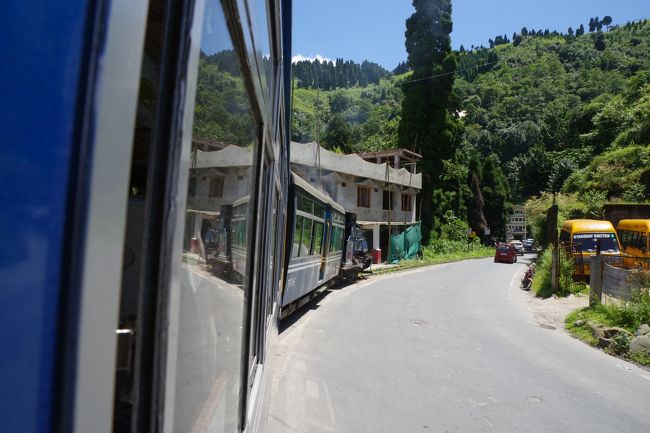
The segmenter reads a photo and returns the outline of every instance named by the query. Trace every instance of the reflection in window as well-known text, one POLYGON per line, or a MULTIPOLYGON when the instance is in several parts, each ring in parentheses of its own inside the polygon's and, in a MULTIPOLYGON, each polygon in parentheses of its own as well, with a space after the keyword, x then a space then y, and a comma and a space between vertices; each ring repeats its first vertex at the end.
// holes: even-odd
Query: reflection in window
POLYGON ((302 224, 303 216, 296 216, 296 220, 294 234, 294 239, 292 249, 292 257, 300 257, 300 251, 302 231, 302 224))
POLYGON ((314 215, 320 218, 324 218, 324 208, 322 205, 315 203, 314 206, 314 215))
POLYGON ((314 222, 314 239, 313 254, 322 254, 322 247, 323 227, 323 223, 318 222, 314 222))
POLYGON ((256 144, 255 126, 248 94, 244 86, 239 60, 231 42, 220 1, 208 0, 205 7, 194 111, 190 179, 197 179, 190 182, 185 221, 185 237, 181 259, 182 265, 173 432, 177 433, 204 432, 237 432, 239 422, 244 289, 247 283, 246 267, 248 262, 248 236, 250 225, 253 149, 256 144))
POLYGON ((302 194, 298 194, 298 210, 311 214, 313 214, 314 210, 313 205, 314 205, 313 201, 309 199, 309 198, 302 194))
POLYGON ((224 177, 220 176, 216 177, 213 177, 210 179, 209 196, 219 198, 223 196, 224 182, 224 177))
POLYGON ((189 181, 188 194, 189 197, 195 197, 196 195, 196 191, 197 181, 196 177, 190 177, 189 181))
POLYGON ((312 219, 303 218, 302 241, 300 256, 306 256, 311 254, 312 229, 312 219))
POLYGON ((255 46, 255 54, 259 66, 260 82, 262 86, 263 95, 267 103, 267 106, 270 106, 270 96, 268 92, 269 87, 268 85, 271 81, 271 57, 269 38, 269 28, 267 18, 267 4, 266 0, 253 0, 251 11, 253 23, 253 35, 255 46))

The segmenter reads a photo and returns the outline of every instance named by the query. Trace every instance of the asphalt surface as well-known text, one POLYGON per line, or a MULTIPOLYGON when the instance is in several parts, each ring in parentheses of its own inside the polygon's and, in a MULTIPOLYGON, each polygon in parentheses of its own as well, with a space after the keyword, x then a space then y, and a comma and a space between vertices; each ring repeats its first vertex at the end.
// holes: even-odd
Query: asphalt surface
POLYGON ((279 366, 272 385, 271 432, 313 433, 326 432, 359 433, 398 432, 571 432, 650 432, 650 372, 596 350, 571 337, 564 330, 540 325, 535 319, 527 294, 518 288, 524 264, 494 264, 491 258, 447 264, 371 280, 328 293, 283 323, 276 355, 279 366))

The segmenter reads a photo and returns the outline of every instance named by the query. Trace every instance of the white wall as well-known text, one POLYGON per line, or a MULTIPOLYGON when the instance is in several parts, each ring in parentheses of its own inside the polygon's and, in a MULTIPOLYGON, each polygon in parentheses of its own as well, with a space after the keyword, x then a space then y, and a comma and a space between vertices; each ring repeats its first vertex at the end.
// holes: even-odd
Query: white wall
POLYGON ((188 209, 211 211, 219 211, 222 204, 231 204, 249 194, 250 190, 250 167, 236 167, 238 168, 223 169, 219 171, 208 169, 192 169, 191 176, 196 178, 196 193, 194 197, 188 196, 188 209), (220 176, 224 178, 223 193, 223 197, 209 197, 210 178, 220 176))

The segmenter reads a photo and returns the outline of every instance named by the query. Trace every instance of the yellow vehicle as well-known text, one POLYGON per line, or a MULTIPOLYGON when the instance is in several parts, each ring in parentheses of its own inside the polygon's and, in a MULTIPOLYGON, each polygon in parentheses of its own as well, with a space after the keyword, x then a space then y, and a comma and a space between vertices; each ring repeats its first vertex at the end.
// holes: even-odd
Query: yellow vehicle
POLYGON ((622 251, 630 255, 641 257, 650 258, 650 247, 649 243, 650 233, 650 219, 626 219, 620 221, 617 226, 618 235, 622 247, 622 251))
POLYGON ((620 246, 616 232, 611 222, 607 221, 584 219, 577 219, 573 220, 565 220, 562 226, 559 240, 563 247, 570 249, 575 261, 575 276, 583 278, 589 278, 590 270, 589 264, 591 256, 595 255, 599 243, 600 245, 600 253, 610 255, 620 255, 620 246))

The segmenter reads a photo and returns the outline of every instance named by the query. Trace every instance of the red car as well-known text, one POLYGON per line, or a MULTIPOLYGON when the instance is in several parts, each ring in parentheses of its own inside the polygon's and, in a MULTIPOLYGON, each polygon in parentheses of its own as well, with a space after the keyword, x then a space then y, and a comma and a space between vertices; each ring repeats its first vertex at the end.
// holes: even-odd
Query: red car
POLYGON ((513 245, 509 244, 498 244, 497 248, 495 253, 494 262, 506 262, 513 263, 517 262, 517 253, 513 245))

